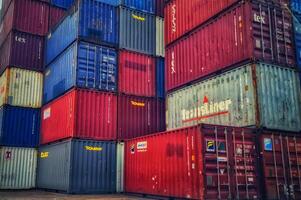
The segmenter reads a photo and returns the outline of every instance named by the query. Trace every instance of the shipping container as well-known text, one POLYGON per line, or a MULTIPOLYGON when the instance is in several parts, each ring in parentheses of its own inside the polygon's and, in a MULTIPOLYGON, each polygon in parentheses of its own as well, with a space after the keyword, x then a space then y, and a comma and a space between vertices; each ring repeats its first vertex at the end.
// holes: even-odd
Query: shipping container
POLYGON ((118 98, 118 139, 123 140, 132 138, 148 134, 165 130, 165 104, 164 100, 154 98, 140 97, 135 96, 119 95, 118 98))
POLYGON ((40 109, 25 108, 19 107, 15 107, 7 105, 3 105, 5 106, 0 107, 0 146, 24 147, 37 147, 39 142, 40 120, 40 109))
POLYGON ((200 28, 186 37, 178 41, 166 49, 166 89, 170 90, 197 79, 232 66, 247 60, 257 60, 295 68, 295 52, 293 46, 291 14, 285 9, 256 1, 242 1, 242 2, 200 28))
POLYGON ((164 7, 165 3, 164 0, 156 0, 155 5, 156 3, 156 16, 164 17, 164 7))
POLYGON ((9 66, 14 66, 26 69, 38 71, 43 71, 44 43, 44 38, 41 36, 29 34, 23 32, 15 31, 11 31, 5 41, 0 48, 0 74, 2 74, 5 69, 9 66))
POLYGON ((265 131, 260 134, 259 144, 261 160, 262 172, 263 174, 259 177, 262 177, 263 189, 264 193, 263 199, 271 200, 278 199, 288 200, 291 199, 301 199, 301 138, 299 135, 282 132, 277 132, 265 131))
POLYGON ((164 19, 160 17, 156 17, 156 51, 155 55, 158 56, 164 57, 164 52, 165 54, 164 49, 165 49, 164 42, 164 19))
POLYGON ((151 56, 146 55, 129 51, 121 50, 119 53, 119 62, 118 81, 119 93, 127 94, 131 95, 151 97, 155 97, 156 93, 156 66, 155 59, 151 56))
POLYGON ((66 13, 67 13, 65 9, 53 6, 50 6, 49 17, 49 30, 52 30, 64 17, 66 13))
POLYGON ((290 1, 290 6, 292 11, 297 13, 300 14, 301 14, 301 4, 300 0, 290 0, 291 2, 290 1))
POLYGON ((34 108, 40 108, 42 104, 43 77, 42 73, 16 68, 8 68, 0 77, 0 106, 7 104, 15 106, 29 107, 34 108))
POLYGON ((39 150, 38 163, 37 184, 38 188, 51 189, 51 190, 62 191, 69 193, 112 193, 116 191, 116 142, 103 142, 84 140, 68 140, 58 143, 41 146, 39 150))
POLYGON ((0 147, 0 189, 31 189, 36 187, 36 178, 37 156, 37 150, 33 148, 26 148, 4 147, 0 147))
POLYGON ((59 7, 65 9, 67 9, 71 7, 71 6, 74 2, 74 0, 51 0, 51 4, 54 6, 59 7))
POLYGON ((165 87, 164 89, 165 84, 164 67, 164 58, 159 58, 161 57, 157 58, 156 59, 156 89, 157 97, 161 98, 165 98, 165 87))
POLYGON ((156 36, 155 23, 155 17, 154 15, 141 12, 124 7, 119 7, 119 46, 121 49, 125 49, 134 51, 146 54, 155 55, 155 44, 156 44, 155 40, 156 36))
POLYGON ((152 13, 150 14, 155 14, 155 0, 123 0, 119 0, 119 3, 124 6, 127 7, 138 10, 143 12, 152 13))
POLYGON ((46 105, 42 108, 41 142, 41 144, 44 144, 67 138, 74 138, 100 140, 115 140, 117 131, 117 98, 114 94, 110 93, 92 91, 80 89, 73 89, 64 95, 58 98, 46 105))
POLYGON ((73 87, 77 87, 115 92, 117 91, 117 54, 116 50, 102 46, 89 43, 76 41, 55 60, 46 68, 45 73, 43 100, 44 104, 61 95, 73 87))
POLYGON ((116 191, 117 193, 121 193, 124 192, 124 142, 118 142, 117 145, 117 159, 116 164, 117 162, 116 173, 116 191))
POLYGON ((298 74, 295 70, 262 63, 256 64, 249 64, 232 70, 208 79, 204 80, 168 94, 167 97, 167 129, 171 129, 190 126, 200 123, 204 123, 234 126, 254 126, 280 130, 297 131, 301 131, 301 107, 299 78, 298 74))
POLYGON ((293 13, 293 17, 294 33, 295 50, 296 52, 296 63, 299 69, 301 70, 301 14, 293 13))
POLYGON ((201 125, 182 129, 160 133, 131 140, 125 142, 125 192, 138 193, 187 199, 259 199, 260 196, 259 191, 257 171, 257 153, 255 148, 256 142, 253 131, 249 129, 229 127, 205 125, 201 125))
POLYGON ((47 66, 52 61, 77 39, 81 39, 86 41, 93 42, 100 44, 104 44, 112 46, 116 46, 118 41, 118 33, 117 12, 117 8, 111 5, 102 3, 95 0, 81 0, 78 6, 74 6, 74 11, 65 17, 56 27, 56 28, 49 33, 46 40, 46 52, 45 61, 47 66))
POLYGON ((19 31, 38 35, 43 36, 47 34, 48 30, 49 4, 45 2, 34 0, 13 0, 9 5, 8 9, 5 15, 2 20, 0 27, 0 44, 1 46, 8 35, 13 29, 19 31))

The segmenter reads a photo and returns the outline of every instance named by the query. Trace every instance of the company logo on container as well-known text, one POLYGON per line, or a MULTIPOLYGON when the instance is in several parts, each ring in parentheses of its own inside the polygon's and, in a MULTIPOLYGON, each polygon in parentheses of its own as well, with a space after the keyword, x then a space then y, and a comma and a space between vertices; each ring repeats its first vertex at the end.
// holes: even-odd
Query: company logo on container
POLYGON ((41 152, 40 155, 41 158, 47 158, 49 156, 49 152, 41 152))
POLYGON ((172 28, 172 32, 176 32, 176 27, 177 29, 176 24, 176 5, 174 5, 176 4, 172 5, 171 11, 172 19, 172 24, 171 22, 172 28))
POLYGON ((264 18, 265 13, 263 12, 262 11, 262 15, 257 15, 257 13, 254 13, 254 21, 256 22, 265 24, 265 16, 264 18))
POLYGON ((229 114, 229 110, 231 103, 232 105, 232 100, 230 99, 218 102, 209 102, 209 100, 207 96, 205 96, 203 100, 203 105, 187 110, 185 109, 182 110, 182 122, 184 123, 201 120, 218 116, 222 115, 226 115, 229 114))
POLYGON ((134 14, 132 14, 132 17, 137 20, 141 21, 145 21, 145 18, 134 14))
POLYGON ((139 152, 143 152, 147 151, 147 141, 142 141, 144 142, 138 142, 137 145, 137 151, 139 152))
POLYGON ((145 105, 145 103, 141 102, 131 101, 131 104, 134 106, 140 107, 144 107, 145 105))
POLYGON ((100 147, 86 146, 85 146, 85 149, 88 151, 101 151, 104 149, 100 147))
POLYGON ((172 74, 176 73, 175 68, 175 54, 173 50, 171 53, 171 72, 172 74))
POLYGON ((26 39, 21 37, 15 36, 15 41, 22 43, 26 43, 26 39))

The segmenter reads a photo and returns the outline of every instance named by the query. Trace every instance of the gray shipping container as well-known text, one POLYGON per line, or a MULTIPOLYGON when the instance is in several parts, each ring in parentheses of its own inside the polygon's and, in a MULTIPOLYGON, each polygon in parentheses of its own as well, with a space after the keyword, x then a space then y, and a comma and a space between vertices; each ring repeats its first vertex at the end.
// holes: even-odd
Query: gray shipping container
POLYGON ((84 140, 68 140, 61 142, 42 146, 39 151, 38 162, 37 187, 40 188, 62 191, 69 193, 82 194, 87 193, 91 194, 102 193, 111 193, 116 191, 116 142, 104 142, 84 140))
POLYGON ((5 147, 1 147, 0 150, 0 189, 30 189, 36 187, 36 178, 37 156, 37 150, 33 148, 27 148, 5 147))
POLYGON ((165 46, 164 39, 164 18, 160 17, 157 16, 156 19, 156 50, 155 55, 160 57, 164 57, 165 53, 165 51, 164 44, 165 46))
POLYGON ((156 37, 155 20, 155 16, 147 13, 141 12, 124 7, 119 7, 119 46, 121 49, 125 49, 142 53, 151 55, 155 55, 155 41, 156 37))
POLYGON ((117 171, 116 182, 116 192, 120 193, 124 192, 124 142, 121 142, 117 143, 117 163, 116 167, 117 171))
POLYGON ((217 76, 186 87, 171 93, 167 95, 167 129, 169 130, 193 125, 203 123, 232 126, 252 126, 263 127, 271 129, 293 131, 301 131, 301 112, 300 89, 298 73, 292 69, 283 68, 278 66, 260 63, 261 64, 249 64, 229 71, 217 76))

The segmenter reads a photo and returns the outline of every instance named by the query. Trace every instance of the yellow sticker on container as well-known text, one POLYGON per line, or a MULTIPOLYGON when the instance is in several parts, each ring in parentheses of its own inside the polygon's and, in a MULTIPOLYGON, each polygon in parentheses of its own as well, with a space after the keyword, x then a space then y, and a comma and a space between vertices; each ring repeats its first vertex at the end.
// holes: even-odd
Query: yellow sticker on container
POLYGON ((101 151, 104 149, 101 147, 97 147, 89 146, 85 146, 85 149, 88 151, 101 151))
POLYGON ((41 158, 47 158, 49 156, 49 152, 41 152, 40 155, 41 158))
POLYGON ((134 14, 132 14, 132 17, 137 20, 141 21, 145 21, 145 18, 134 14))
POLYGON ((131 103, 133 106, 144 107, 145 105, 145 103, 141 102, 131 101, 131 103))

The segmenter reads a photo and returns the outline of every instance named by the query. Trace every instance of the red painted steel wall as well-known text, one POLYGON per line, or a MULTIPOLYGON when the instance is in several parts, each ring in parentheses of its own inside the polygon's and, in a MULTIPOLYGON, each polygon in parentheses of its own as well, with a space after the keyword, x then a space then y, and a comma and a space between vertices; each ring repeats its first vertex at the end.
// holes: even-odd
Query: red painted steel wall
POLYGON ((0 48, 0 74, 9 66, 14 66, 23 68, 31 70, 42 71, 43 69, 43 62, 44 52, 43 54, 44 46, 44 38, 41 36, 34 35, 16 31, 11 31, 7 38, 3 44, 0 48))
POLYGON ((238 5, 207 25, 202 27, 187 37, 180 40, 166 49, 166 89, 170 90, 197 79, 234 65, 243 61, 255 59, 286 66, 294 67, 295 64, 292 38, 291 17, 287 11, 278 7, 268 6, 266 4, 245 2, 238 5))
POLYGON ((49 30, 50 30, 56 26, 59 21, 63 18, 66 12, 66 10, 58 7, 52 6, 50 6, 49 17, 49 30))
POLYGON ((172 0, 166 4, 165 9, 165 43, 166 45, 170 43, 181 36, 204 22, 233 4, 234 3, 240 0, 213 0, 209 1, 199 0, 172 0))
POLYGON ((0 44, 2 44, 9 32, 13 29, 20 31, 39 35, 43 36, 47 34, 48 30, 49 6, 49 4, 45 2, 33 0, 13 0, 10 5, 4 17, 0 27, 0 44))
POLYGON ((139 97, 123 95, 119 95, 118 98, 118 139, 125 139, 132 138, 156 132, 165 130, 165 105, 163 100, 154 98, 139 97))
POLYGON ((118 77, 119 81, 119 92, 122 93, 132 95, 151 97, 154 97, 156 94, 156 82, 155 75, 156 71, 155 62, 155 58, 142 54, 121 50, 119 53, 119 73, 118 77))
POLYGON ((125 192, 148 194, 180 198, 203 199, 254 199, 259 197, 257 175, 256 167, 257 163, 257 155, 255 149, 256 139, 251 129, 237 128, 209 125, 197 126, 160 133, 127 141, 125 145, 125 192))
POLYGON ((101 140, 115 140, 117 131, 117 98, 114 94, 101 92, 91 91, 79 89, 74 89, 64 95, 46 105, 42 109, 42 113, 41 144, 44 144, 71 137, 86 139, 101 140))
POLYGON ((270 132, 265 131, 261 135, 259 144, 261 150, 260 154, 262 159, 263 173, 263 181, 264 195, 265 193, 264 199, 301 199, 301 137, 297 134, 270 132))

